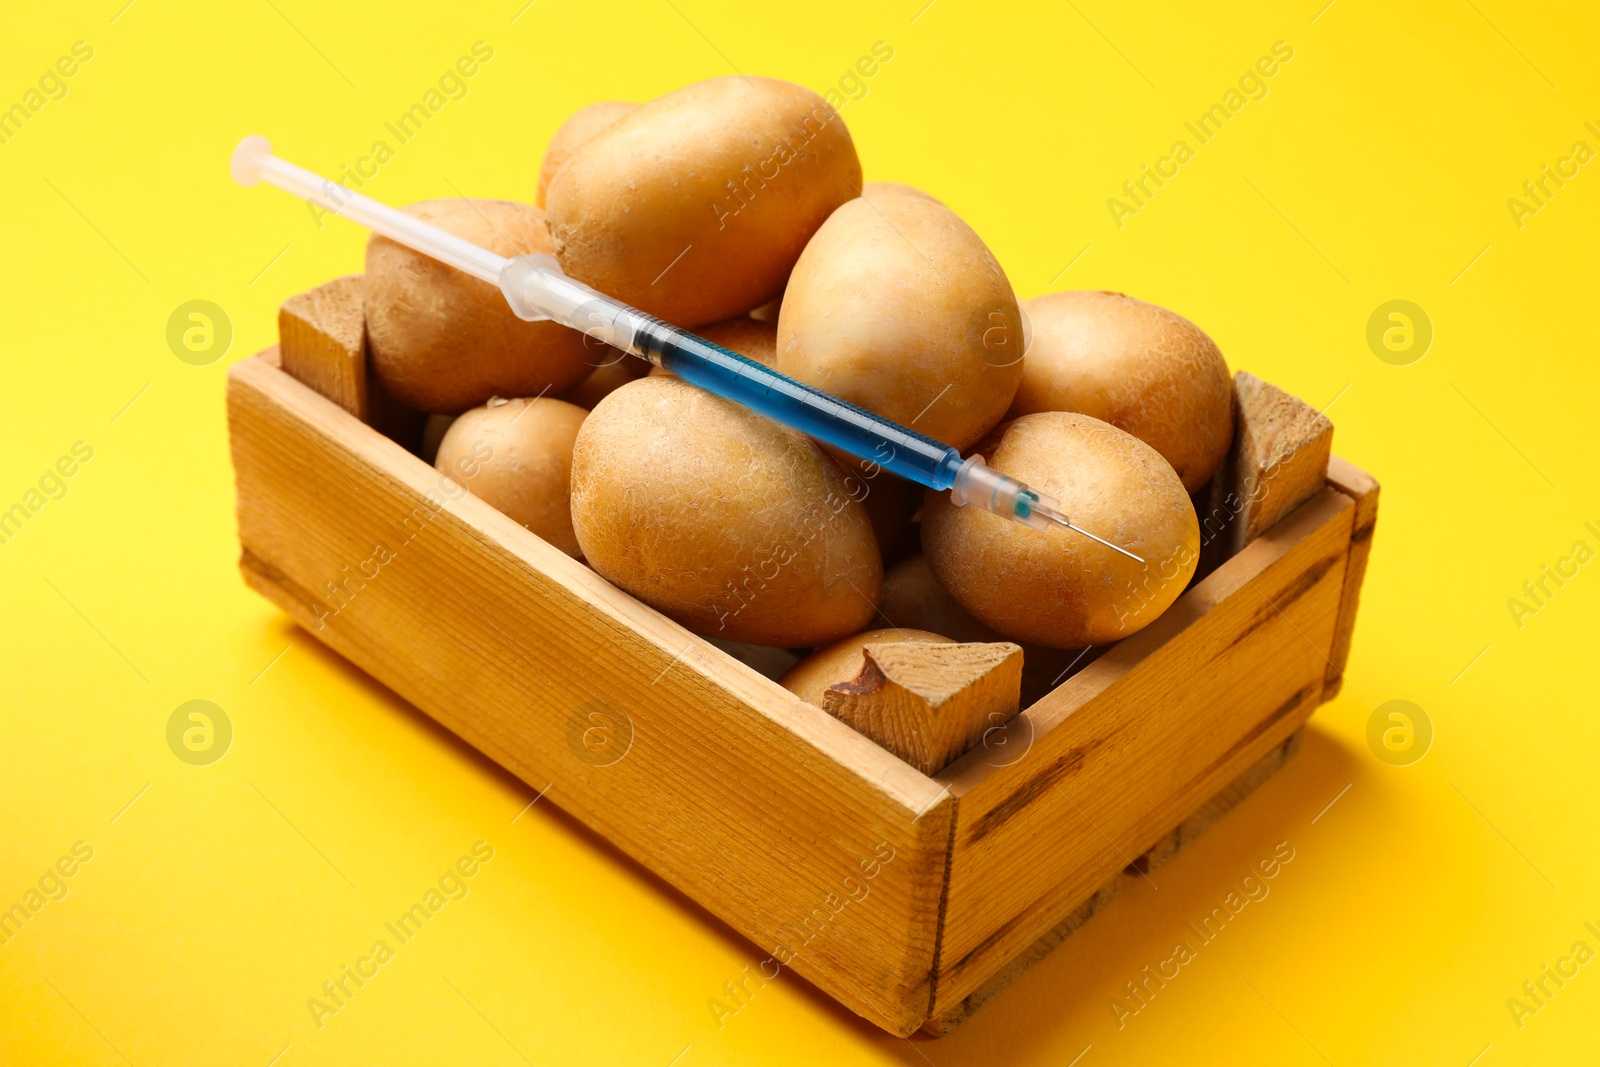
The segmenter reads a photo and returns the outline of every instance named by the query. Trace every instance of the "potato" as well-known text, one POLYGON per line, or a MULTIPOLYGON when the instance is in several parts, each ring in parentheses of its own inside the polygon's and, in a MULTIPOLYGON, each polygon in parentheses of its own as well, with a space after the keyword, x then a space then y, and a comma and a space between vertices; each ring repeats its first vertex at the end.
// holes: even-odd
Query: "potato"
POLYGON ((956 602, 935 577, 924 556, 920 554, 898 562, 886 571, 877 622, 889 627, 916 627, 947 635, 957 642, 999 642, 1007 639, 976 619, 956 602))
POLYGON ((864 647, 869 644, 918 642, 931 643, 953 643, 951 638, 927 631, 903 629, 879 629, 853 635, 817 651, 799 662, 779 679, 779 684, 804 700, 819 707, 823 706, 823 693, 832 686, 852 680, 859 674, 864 664, 864 647))
MULTIPOLYGON (((880 470, 870 478, 852 463, 844 463, 847 474, 846 486, 849 494, 865 504, 882 557, 886 562, 899 556, 904 548, 914 542, 915 525, 910 520, 921 504, 921 490, 912 483, 880 470)), ((716 344, 768 366, 774 362, 777 330, 775 323, 740 317, 700 327, 696 332, 716 344)), ((649 371, 651 377, 672 376, 668 370, 657 367, 649 371)))
POLYGON ((1192 503, 1172 467, 1150 446, 1104 422, 1077 413, 1049 412, 1025 416, 998 429, 979 449, 993 467, 1060 501, 1061 508, 1077 525, 1146 559, 1143 565, 1072 531, 1056 527, 1041 532, 973 507, 957 507, 944 492, 926 495, 921 538, 927 560, 937 579, 969 613, 1008 638, 1062 649, 1108 643, 1135 632, 1158 617, 1183 591, 1199 560, 1199 527, 1192 503))
POLYGON ((609 346, 603 346, 603 351, 591 351, 590 359, 594 361, 604 360, 581 382, 563 396, 566 401, 591 410, 600 400, 625 384, 649 373, 652 368, 649 363, 609 346))
MULTIPOLYGON (((567 389, 587 375, 582 334, 550 321, 526 322, 515 317, 498 287, 374 234, 367 244, 364 298, 370 365, 379 382, 401 403, 431 413, 456 414, 496 396, 533 396, 567 389)), ((530 205, 494 200, 442 199, 413 204, 403 209, 409 214, 504 256, 552 251, 542 211, 530 205)))
POLYGON ((573 447, 587 411, 573 404, 549 398, 508 400, 494 397, 487 404, 458 416, 445 433, 434 464, 438 470, 461 483, 466 489, 567 554, 581 559, 569 503, 573 447))
POLYGON ((604 577, 696 632, 728 640, 800 648, 827 642, 861 630, 872 618, 881 585, 881 565, 867 512, 847 494, 844 472, 805 435, 675 378, 644 378, 619 388, 595 407, 579 434, 573 457, 572 506, 575 533, 589 564, 604 577))
POLYGON ((776 323, 759 321, 748 317, 739 317, 700 327, 694 331, 707 340, 770 367, 775 359, 777 339, 776 323))
POLYGON ((538 177, 535 204, 541 208, 545 206, 548 187, 555 175, 575 152, 602 130, 636 109, 640 105, 630 102, 605 101, 590 104, 576 112, 565 121, 552 137, 543 159, 538 177))
POLYGON ((847 203, 834 212, 808 245, 789 280, 779 318, 777 370, 963 450, 993 428, 1009 406, 1022 375, 1020 314, 1010 284, 989 250, 966 224, 936 201, 917 195, 889 193, 847 203))
POLYGON ((1227 453, 1234 431, 1232 378, 1218 346, 1192 322, 1168 310, 1118 293, 1085 291, 1048 294, 1024 303, 1033 326, 1033 341, 1008 418, 1045 411, 1073 411, 1103 420, 1151 445, 1174 467, 1188 492, 1193 494, 1207 483, 1227 453))
POLYGON ((771 78, 726 76, 685 87, 643 105, 602 130, 573 154, 549 185, 547 204, 555 253, 569 274, 604 292, 686 329, 741 315, 777 297, 807 241, 835 208, 857 195, 862 172, 843 119, 814 92, 771 78))

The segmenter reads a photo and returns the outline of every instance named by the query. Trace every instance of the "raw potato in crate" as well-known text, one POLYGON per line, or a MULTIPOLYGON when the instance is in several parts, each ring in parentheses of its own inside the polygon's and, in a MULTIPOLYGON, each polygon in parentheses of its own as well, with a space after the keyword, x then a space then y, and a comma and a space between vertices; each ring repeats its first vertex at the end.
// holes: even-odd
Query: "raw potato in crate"
POLYGON ((643 378, 615 391, 594 408, 579 433, 573 457, 572 520, 585 558, 597 572, 697 633, 734 641, 791 647, 821 644, 859 631, 871 620, 882 583, 881 562, 866 509, 849 494, 843 470, 806 436, 673 377, 643 378))
MULTIPOLYGON (((855 469, 850 457, 839 455, 839 459, 847 467, 847 488, 851 496, 864 503, 885 563, 897 558, 913 540, 914 528, 911 518, 922 500, 920 487, 884 471, 869 472, 855 469)), ((699 335, 731 351, 767 366, 773 366, 776 360, 777 328, 775 323, 744 316, 698 328, 699 335)), ((650 377, 671 377, 670 371, 657 367, 649 371, 650 377)))
POLYGON ((609 125, 579 147, 555 175, 546 194, 550 231, 561 266, 572 276, 614 297, 686 329, 741 315, 777 297, 805 244, 835 209, 858 194, 862 174, 853 144, 840 116, 814 92, 771 78, 726 76, 685 87, 644 104, 609 125))
POLYGON ((700 335, 716 344, 768 366, 772 366, 776 359, 777 328, 775 323, 762 321, 748 317, 738 317, 704 326, 697 331, 700 335))
POLYGON ((890 190, 852 201, 835 211, 807 246, 788 283, 779 319, 775 370, 964 450, 1001 420, 1023 376, 1021 319, 1009 281, 980 237, 948 208, 920 194, 890 190))
MULTIPOLYGON (((582 334, 550 321, 528 322, 516 318, 497 287, 376 234, 368 241, 364 281, 367 334, 372 369, 385 388, 403 403, 422 411, 454 415, 496 396, 536 396, 573 387, 589 373, 582 334)), ((494 200, 442 199, 412 204, 403 210, 446 231, 505 256, 551 252, 543 212, 534 206, 494 200)))
POLYGON ((535 204, 545 208, 548 188, 555 176, 571 157, 597 134, 621 118, 637 109, 639 104, 630 102, 605 101, 588 105, 571 115, 555 133, 547 148, 538 177, 535 204))
POLYGON ((468 490, 569 555, 581 558, 570 512, 570 478, 573 446, 587 412, 574 404, 548 398, 507 400, 495 397, 484 407, 472 409, 458 417, 444 434, 434 463, 440 471, 464 485, 468 490))
POLYGON ((1041 531, 999 521, 973 507, 957 507, 946 494, 928 491, 924 508, 923 547, 933 573, 967 611, 1008 638, 1060 648, 1079 648, 1118 640, 1153 622, 1182 592, 1198 564, 1199 531, 1194 509, 1177 475, 1153 448, 1108 424, 1081 414, 1053 412, 1025 416, 1004 426, 980 449, 997 469, 1057 498, 1071 519, 1144 557, 1143 564, 1060 528, 1041 531))
POLYGON ((1009 417, 1048 411, 1075 412, 1104 420, 1149 444, 1175 468, 1187 492, 1198 493, 1223 461, 1233 435, 1233 388, 1227 365, 1217 345, 1194 323, 1165 309, 1116 292, 1058 292, 1034 298, 1024 304, 1033 326, 1033 338, 1009 417))

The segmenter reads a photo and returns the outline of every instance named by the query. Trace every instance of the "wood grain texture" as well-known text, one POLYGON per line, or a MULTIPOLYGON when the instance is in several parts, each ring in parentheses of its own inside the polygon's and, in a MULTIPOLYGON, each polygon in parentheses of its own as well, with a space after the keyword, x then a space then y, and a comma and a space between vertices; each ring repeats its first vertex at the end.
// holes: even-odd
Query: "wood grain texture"
POLYGON ((279 310, 279 336, 283 370, 365 423, 373 422, 369 398, 362 278, 359 274, 341 277, 286 300, 279 310))
POLYGON ((1004 726, 1019 710, 1023 657, 1022 647, 1008 642, 939 643, 911 642, 867 644, 862 651, 862 669, 856 677, 823 692, 822 708, 926 774, 934 774, 976 744, 986 730, 1004 726))
POLYGON ((1221 791, 1161 838, 1156 845, 1135 860, 1130 870, 1147 873, 1170 861, 1181 850, 1200 836, 1263 784, 1298 752, 1304 739, 1305 728, 1302 726, 1221 791))
POLYGON ((1326 699, 1331 699, 1340 691, 1351 648, 1360 594, 1370 555, 1379 502, 1380 486, 1374 477, 1335 455, 1329 463, 1328 482, 1353 500, 1355 508, 1349 559, 1326 683, 1326 699))
POLYGON ((828 994, 885 1029, 907 1035, 924 1022, 953 804, 941 787, 837 721, 627 595, 481 501, 456 491, 437 472, 314 392, 257 358, 230 369, 228 405, 245 579, 315 635, 617 845, 828 994), (588 735, 601 725, 612 733, 596 746, 588 735))
POLYGON ((1114 899, 1123 881, 1123 875, 1118 875, 1099 887, 1064 919, 985 981, 978 988, 947 1008, 942 1014, 932 1017, 923 1025, 923 1032, 933 1036, 947 1036, 991 1000, 1008 985, 1060 946, 1114 899))
POLYGON ((1012 981, 1057 948, 1113 900, 1125 878, 1136 877, 1170 860, 1262 785, 1298 752, 1306 729, 1302 726, 1205 804, 1150 851, 1114 879, 1097 889, 1085 902, 971 994, 939 1016, 930 1019, 922 1029, 933 1036, 943 1036, 955 1029, 1012 981))
POLYGON ((1327 488, 1195 587, 1152 625, 1118 644, 1006 727, 1026 756, 1000 766, 993 745, 968 755, 940 775, 957 798, 956 827, 931 1015, 942 1016, 981 987, 988 978, 1065 918, 1125 866, 1301 726, 1321 700, 1341 595, 1354 506, 1344 494, 1327 488))
POLYGON ((1226 533, 1227 554, 1230 558, 1325 486, 1334 425, 1308 404, 1243 370, 1234 379, 1237 408, 1236 433, 1226 464, 1230 471, 1232 500, 1228 507, 1237 509, 1226 533))

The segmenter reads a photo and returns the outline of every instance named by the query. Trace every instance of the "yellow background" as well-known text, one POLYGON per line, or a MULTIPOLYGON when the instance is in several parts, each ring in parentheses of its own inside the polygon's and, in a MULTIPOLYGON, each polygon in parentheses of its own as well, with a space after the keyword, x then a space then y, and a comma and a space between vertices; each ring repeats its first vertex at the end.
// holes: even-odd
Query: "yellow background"
POLYGON ((1519 1028, 1505 1003, 1600 922, 1595 642, 1600 614, 1600 564, 1589 564, 1519 629, 1505 602, 1600 524, 1594 331, 1600 164, 1590 163, 1519 229, 1505 202, 1600 124, 1593 5, 1464 0, 1211 5, 854 0, 793 6, 701 0, 393 3, 360 9, 296 0, 14 5, 0 37, 0 105, 16 101, 78 39, 95 55, 0 153, 4 214, 0 506, 10 506, 80 439, 95 455, 1 552, 0 906, 10 907, 79 839, 95 856, 0 954, 0 1063, 607 1063, 1041 1063, 1543 1064, 1594 1063, 1600 962, 1590 962, 1519 1028), (285 156, 324 172, 354 161, 478 39, 495 56, 367 188, 392 204, 454 193, 530 199, 544 142, 567 113, 594 99, 641 99, 735 69, 828 89, 881 39, 895 52, 844 111, 869 177, 920 184, 962 213, 993 248, 1022 296, 1059 288, 1117 288, 1176 309, 1209 330, 1230 360, 1331 411, 1338 450, 1384 482, 1381 515, 1345 692, 1316 716, 1302 754, 1237 812, 1107 910, 949 1039, 904 1041, 873 1030, 797 979, 772 984, 718 1030, 705 1002, 761 954, 562 814, 519 784, 294 628, 238 580, 223 400, 225 367, 272 342, 281 299, 360 265, 363 234, 273 191, 232 186, 226 155, 244 133, 267 133, 285 156), (456 902, 319 1031, 305 1002, 478 839, 497 852, 456 902), (1120 1030, 1108 1003, 1281 840, 1296 850, 1270 891, 1120 1030), (1105 204, 1280 39, 1295 55, 1233 121, 1119 230, 1105 204), (210 767, 180 763, 164 741, 168 715, 191 698, 217 702, 235 725, 231 751, 210 767), (224 307, 236 333, 227 357, 206 367, 180 363, 164 340, 172 309, 202 297, 224 307), (1381 363, 1364 340, 1369 315, 1392 298, 1416 302, 1435 326, 1431 351, 1409 367, 1381 363), (1372 710, 1394 698, 1415 701, 1432 721, 1433 748, 1409 767, 1379 762, 1365 740, 1372 710))

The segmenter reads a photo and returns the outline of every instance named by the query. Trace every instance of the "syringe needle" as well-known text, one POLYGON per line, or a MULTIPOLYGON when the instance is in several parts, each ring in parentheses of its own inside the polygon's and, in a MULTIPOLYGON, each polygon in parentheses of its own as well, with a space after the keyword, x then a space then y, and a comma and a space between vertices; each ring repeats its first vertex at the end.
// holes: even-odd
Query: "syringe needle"
POLYGON ((1051 508, 1040 506, 1036 506, 1034 510, 1049 520, 1105 546, 1142 564, 1146 562, 1143 558, 1088 531, 1071 523, 1067 516, 1051 508))
POLYGON ((1063 518, 1062 524, 1068 528, 1142 564, 1146 563, 1143 558, 1127 550, 1074 525, 1063 518))

